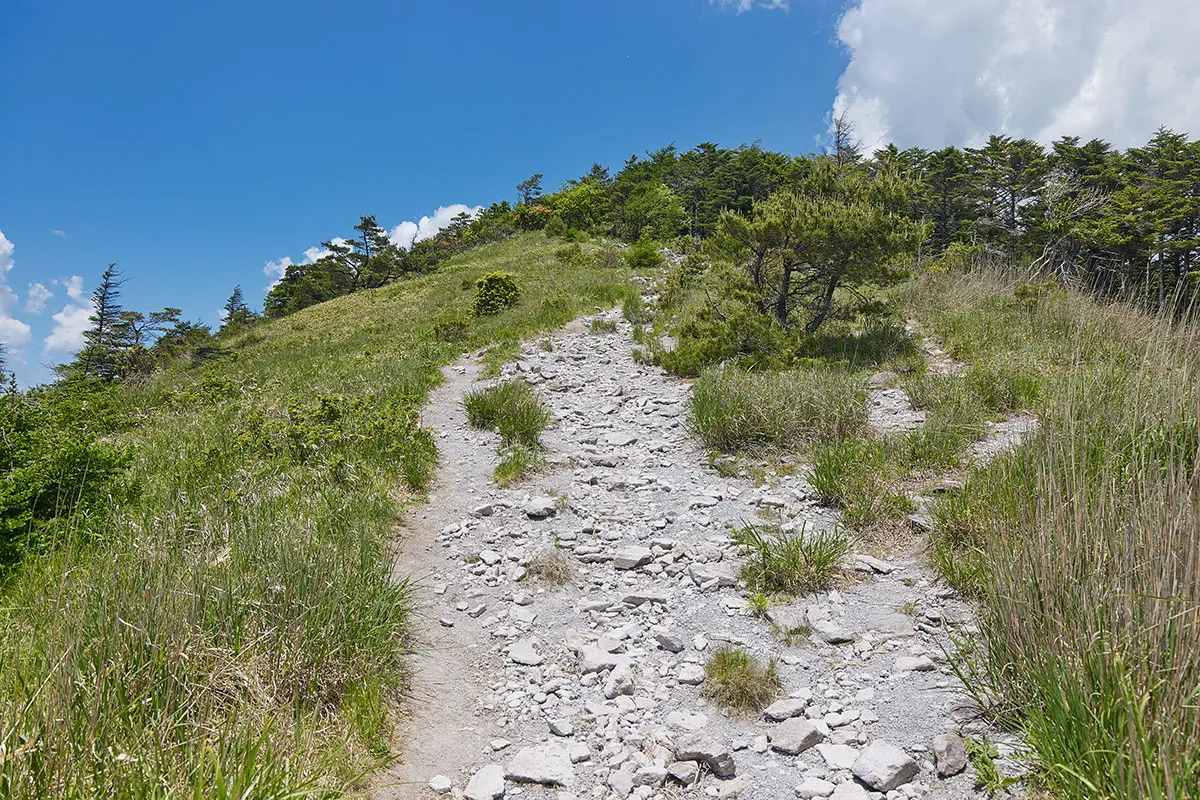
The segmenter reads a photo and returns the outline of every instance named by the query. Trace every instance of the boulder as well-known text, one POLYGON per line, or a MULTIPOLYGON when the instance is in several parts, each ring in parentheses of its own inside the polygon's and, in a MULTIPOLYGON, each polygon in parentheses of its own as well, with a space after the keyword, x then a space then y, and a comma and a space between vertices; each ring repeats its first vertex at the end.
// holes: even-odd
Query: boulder
POLYGON ((477 771, 470 779, 464 791, 464 797, 468 800, 497 800, 505 794, 505 775, 503 767, 497 764, 488 764, 477 771))
POLYGON ((919 768, 915 760, 900 748, 884 740, 877 740, 862 750, 851 768, 854 775, 865 784, 876 791, 889 792, 910 781, 918 774, 919 768))
POLYGON ((730 748, 712 737, 700 734, 685 737, 678 742, 674 752, 678 761, 690 761, 702 763, 717 777, 733 777, 736 773, 736 765, 730 748))
POLYGON ((772 749, 778 752, 788 755, 795 755, 805 751, 824 740, 825 736, 807 719, 799 717, 794 717, 784 721, 772 729, 768 733, 772 749))
POLYGON ((568 749, 564 746, 553 742, 549 742, 541 745, 523 748, 512 757, 506 769, 506 777, 515 781, 528 782, 549 785, 569 785, 574 780, 574 770, 568 749))
POLYGON ((961 773, 966 767, 968 760, 967 750, 964 740, 955 733, 942 733, 933 738, 933 748, 938 776, 944 777, 952 776, 961 773))

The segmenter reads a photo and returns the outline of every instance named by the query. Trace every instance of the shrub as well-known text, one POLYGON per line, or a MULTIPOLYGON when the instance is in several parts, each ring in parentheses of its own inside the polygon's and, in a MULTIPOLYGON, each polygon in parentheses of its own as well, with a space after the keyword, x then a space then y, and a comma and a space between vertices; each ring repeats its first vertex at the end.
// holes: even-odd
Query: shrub
POLYGON ((591 263, 591 259, 583 250, 580 244, 576 242, 565 245, 556 249, 554 253, 556 259, 565 266, 576 268, 582 268, 587 266, 591 263))
POLYGON ((567 230, 567 226, 562 217, 556 214, 549 214, 546 218, 543 228, 544 233, 550 237, 560 237, 566 234, 567 230))
POLYGON ((508 486, 518 481, 537 470, 541 465, 541 460, 535 449, 520 443, 513 443, 502 450, 503 456, 494 471, 493 478, 496 483, 501 486, 508 486))
POLYGON ((473 391, 466 395, 464 402, 470 426, 481 429, 496 428, 506 445, 519 444, 529 448, 537 448, 540 444, 540 434, 550 422, 550 412, 539 403, 531 387, 523 381, 511 380, 487 388, 473 391))
POLYGON ((626 261, 630 268, 637 270, 650 270, 659 268, 665 264, 665 258, 659 251, 655 243, 647 239, 642 239, 629 247, 626 253, 626 261))
POLYGON ((772 658, 764 669, 748 651, 740 647, 726 647, 715 651, 705 664, 705 683, 701 694, 712 699, 722 708, 745 713, 759 713, 778 697, 782 689, 777 662, 772 658))
POLYGON ((866 425, 866 399, 861 379, 843 370, 818 368, 793 370, 776 374, 750 372, 730 367, 706 369, 695 382, 690 403, 690 422, 693 432, 711 448, 725 452, 799 448, 838 440, 855 434, 866 425))
POLYGON ((632 324, 637 325, 649 324, 653 319, 653 313, 639 293, 634 292, 628 295, 623 302, 622 307, 622 313, 624 318, 632 324))
POLYGON ((850 539, 838 531, 824 531, 808 534, 802 532, 789 535, 776 526, 747 525, 734 531, 733 540, 741 550, 744 561, 740 573, 750 590, 755 592, 800 595, 808 594, 828 587, 837 573, 842 560, 850 550, 850 539))
POLYGON ((498 271, 487 274, 476 282, 477 291, 473 303, 473 311, 476 316, 484 316, 496 314, 516 305, 520 297, 520 291, 512 274, 498 271))
POLYGON ((570 563, 565 554, 557 547, 548 547, 537 554, 531 559, 526 567, 528 575, 554 585, 563 585, 570 579, 572 572, 570 563))

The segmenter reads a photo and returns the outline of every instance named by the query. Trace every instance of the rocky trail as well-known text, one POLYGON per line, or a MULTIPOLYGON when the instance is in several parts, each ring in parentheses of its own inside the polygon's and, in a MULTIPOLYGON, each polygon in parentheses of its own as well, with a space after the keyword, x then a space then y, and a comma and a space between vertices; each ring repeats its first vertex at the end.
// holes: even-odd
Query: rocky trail
MULTIPOLYGON (((944 659, 953 637, 971 633, 971 609, 930 573, 910 539, 905 550, 854 557, 841 587, 754 614, 737 581, 739 555, 729 539, 730 527, 767 518, 789 529, 824 530, 837 524, 837 513, 818 505, 802 473, 770 477, 768 484, 721 476, 686 430, 688 384, 633 359, 629 325, 613 310, 598 316, 616 323, 617 333, 594 335, 582 319, 548 337, 549 348, 533 342, 505 372, 528 380, 555 416, 544 436, 548 466, 516 487, 499 488, 490 481, 497 459, 495 434, 469 429, 461 399, 478 378, 471 360, 450 367, 424 414, 440 435, 441 469, 429 505, 410 515, 395 566, 398 579, 416 579, 420 613, 411 716, 401 724, 401 762, 376 780, 372 797, 561 798, 653 797, 980 798, 960 735, 986 730, 944 659), (746 648, 762 662, 777 658, 785 697, 757 716, 728 715, 702 695, 705 658, 730 643, 746 648), (571 578, 558 586, 530 573, 538 558, 555 551, 566 558, 571 578)), ((920 424, 894 389, 872 388, 872 424, 920 424)), ((1000 735, 1001 768, 1019 768, 1000 735)))

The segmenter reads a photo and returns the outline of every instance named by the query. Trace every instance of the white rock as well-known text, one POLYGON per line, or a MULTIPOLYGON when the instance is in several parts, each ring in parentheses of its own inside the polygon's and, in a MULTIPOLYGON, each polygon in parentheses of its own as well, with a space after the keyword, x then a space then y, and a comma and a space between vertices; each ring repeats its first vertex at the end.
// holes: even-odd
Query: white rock
POLYGON ((480 562, 481 560, 485 565, 492 566, 498 563, 503 559, 500 553, 490 549, 485 549, 479 553, 480 562))
POLYGON ((580 742, 574 742, 569 746, 568 751, 571 762, 575 764, 590 760, 591 756, 591 751, 587 744, 580 742))
POLYGON ((552 785, 570 785, 574 779, 574 770, 568 749, 564 746, 553 742, 524 748, 517 752, 508 763, 505 774, 510 780, 552 785))
POLYGON ((580 669, 583 674, 598 672, 605 669, 615 668, 622 657, 607 652, 593 645, 586 645, 580 651, 580 669))
POLYGON ((563 737, 571 737, 574 733, 574 727, 568 719, 552 718, 548 720, 548 728, 552 734, 563 737))
POLYGON ((543 663, 544 657, 537 651, 535 640, 530 638, 517 640, 509 649, 508 656, 515 663, 527 666, 537 666, 543 663))
POLYGON ((546 496, 541 496, 531 500, 525 505, 524 510, 525 514, 531 519, 539 520, 554 516, 557 512, 557 505, 554 498, 546 496))
POLYGON ((704 764, 716 777, 733 777, 736 773, 736 766, 730 747, 711 737, 700 734, 684 737, 676 744, 675 755, 679 761, 692 761, 704 764))
POLYGON ((900 748, 884 740, 877 740, 862 750, 852 767, 853 773, 864 783, 877 791, 888 792, 912 780, 920 772, 916 762, 900 748))
POLYGON ((809 606, 806 613, 808 622, 812 630, 820 639, 830 644, 839 644, 852 642, 855 638, 830 619, 828 610, 814 604, 809 606))
POLYGON ((857 563, 864 565, 873 571, 882 574, 889 574, 896 571, 897 567, 890 563, 865 554, 858 554, 855 559, 857 563))
POLYGON ((681 684, 690 685, 700 685, 705 679, 705 672, 702 666, 694 664, 684 664, 679 669, 677 673, 677 679, 681 684))
POLYGON ((828 781, 815 777, 808 777, 795 788, 796 795, 804 800, 813 800, 813 798, 824 798, 829 796, 835 791, 835 785, 828 781))
POLYGON ((946 777, 958 774, 964 770, 967 764, 968 756, 965 743, 961 737, 953 733, 942 733, 933 738, 933 750, 935 757, 938 776, 946 777))
POLYGON ((922 655, 920 656, 902 656, 896 659, 894 670, 897 673, 910 672, 924 672, 936 670, 936 664, 927 656, 922 655))
POLYGON ((700 773, 700 769, 696 762, 690 761, 681 761, 671 764, 667 769, 668 775, 676 781, 685 786, 690 786, 695 784, 699 779, 700 773))
POLYGON ((631 570, 649 563, 653 560, 653 553, 649 548, 634 545, 621 548, 616 551, 613 561, 614 568, 621 570, 631 570))
POLYGON ((838 785, 830 796, 830 800, 871 800, 871 795, 863 787, 852 781, 848 781, 838 785))
POLYGON ((503 767, 497 764, 488 764, 477 771, 469 781, 464 791, 464 797, 468 800, 497 800, 503 796, 505 791, 505 773, 503 767))
POLYGON ((820 743, 815 747, 830 768, 837 770, 847 770, 851 769, 858 756, 858 751, 853 747, 843 744, 820 743))
POLYGON ((442 775, 437 775, 430 779, 428 786, 430 790, 437 794, 448 794, 453 788, 453 782, 449 777, 442 775))
POLYGON ((790 755, 796 755, 812 747, 826 738, 809 720, 799 717, 794 717, 786 720, 768 731, 772 749, 778 752, 790 755))
POLYGON ((780 722, 790 718, 800 716, 809 702, 802 698, 784 698, 773 703, 765 709, 764 714, 765 718, 771 721, 780 722))
POLYGON ((611 671, 603 689, 606 699, 612 699, 622 695, 632 695, 634 690, 634 684, 631 665, 629 659, 622 659, 611 671))

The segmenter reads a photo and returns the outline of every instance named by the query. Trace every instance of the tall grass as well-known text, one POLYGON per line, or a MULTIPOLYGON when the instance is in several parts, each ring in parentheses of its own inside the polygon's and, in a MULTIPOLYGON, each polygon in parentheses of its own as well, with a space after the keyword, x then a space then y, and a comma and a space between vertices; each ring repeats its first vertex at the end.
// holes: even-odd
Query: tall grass
POLYGON ((391 728, 387 711, 404 693, 410 599, 409 587, 393 579, 388 543, 402 509, 419 498, 431 474, 437 453, 415 410, 440 378, 439 366, 467 350, 558 326, 587 308, 620 303, 628 292, 624 270, 562 270, 553 259, 551 243, 537 233, 476 250, 447 262, 440 272, 334 300, 257 328, 232 343, 229 355, 202 373, 167 373, 125 394, 138 425, 117 437, 135 455, 129 476, 139 493, 113 511, 102 537, 68 537, 55 550, 30 557, 0 588, 0 795, 7 797, 213 797, 276 798, 340 794, 388 756, 391 728), (467 319, 474 279, 497 268, 516 274, 524 296, 517 308, 482 319, 445 341, 444 313, 467 319))
POLYGON ((690 403, 690 423, 694 433, 712 449, 727 452, 801 449, 853 435, 864 428, 866 421, 866 394, 862 377, 838 368, 807 368, 775 373, 746 371, 727 366, 706 369, 694 383, 690 403))
POLYGON ((972 474, 963 493, 938 508, 937 562, 942 571, 979 602, 982 648, 967 677, 973 689, 1002 697, 1001 715, 1023 732, 1040 762, 1040 777, 1056 797, 1190 798, 1200 786, 1200 519, 1200 476, 1197 472, 1200 336, 1194 328, 1169 324, 1120 306, 1102 306, 1074 293, 1031 309, 1013 301, 1012 284, 984 275, 934 281, 922 287, 914 306, 945 338, 952 353, 1038 365, 1045 378, 1041 431, 1015 452, 972 474))

